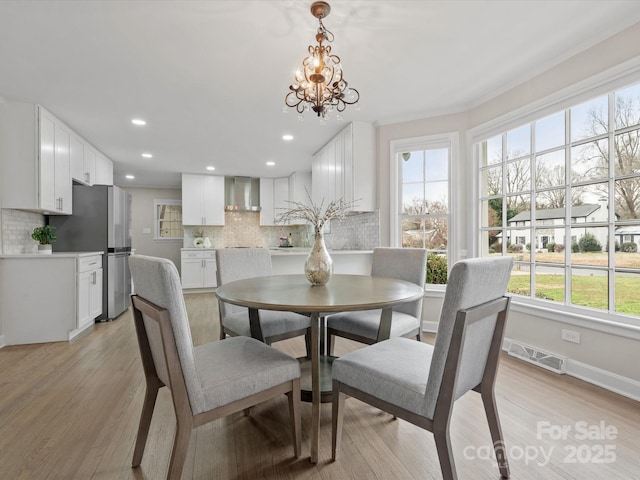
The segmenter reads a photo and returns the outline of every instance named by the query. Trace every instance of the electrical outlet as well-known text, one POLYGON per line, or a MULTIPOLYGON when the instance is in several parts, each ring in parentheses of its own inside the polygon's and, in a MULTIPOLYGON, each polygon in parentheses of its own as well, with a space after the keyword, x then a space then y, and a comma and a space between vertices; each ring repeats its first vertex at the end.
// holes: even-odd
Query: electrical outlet
POLYGON ((561 335, 561 339, 565 341, 573 343, 580 344, 580 333, 575 331, 567 330, 563 329, 561 335))
POLYGON ((144 234, 149 234, 151 233, 151 229, 147 227, 145 227, 144 226, 142 234, 143 233, 144 234))

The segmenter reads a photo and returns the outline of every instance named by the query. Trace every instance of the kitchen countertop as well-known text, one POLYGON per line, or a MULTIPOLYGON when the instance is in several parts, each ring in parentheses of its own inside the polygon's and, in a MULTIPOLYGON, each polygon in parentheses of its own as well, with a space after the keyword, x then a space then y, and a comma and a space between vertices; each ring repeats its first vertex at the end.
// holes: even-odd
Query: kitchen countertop
MULTIPOLYGON (((272 256, 287 255, 285 256, 300 255, 308 255, 311 250, 311 247, 267 247, 272 256)), ((371 254, 373 250, 337 250, 327 249, 331 255, 340 254, 371 254)), ((208 248, 186 247, 180 249, 183 251, 215 251, 217 248, 208 248)), ((241 247, 224 247, 227 248, 243 248, 241 247)))
POLYGON ((101 255, 105 252, 101 251, 95 251, 93 252, 54 252, 50 254, 31 253, 23 254, 16 254, 0 255, 0 259, 29 258, 31 259, 36 258, 42 259, 53 258, 80 258, 88 256, 101 255))
MULTIPOLYGON (((308 255, 312 249, 309 247, 291 247, 287 248, 271 247, 269 249, 272 256, 287 255, 285 256, 298 255, 308 255)), ((328 249, 329 255, 352 254, 371 254, 373 250, 336 250, 328 249)))

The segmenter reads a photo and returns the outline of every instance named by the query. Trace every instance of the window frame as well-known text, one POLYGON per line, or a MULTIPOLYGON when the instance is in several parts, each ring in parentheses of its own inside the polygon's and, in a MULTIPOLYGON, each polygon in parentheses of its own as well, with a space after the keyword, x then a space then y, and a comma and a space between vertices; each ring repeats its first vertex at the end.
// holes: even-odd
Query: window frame
MULTIPOLYGON (((541 99, 467 130, 466 144, 472 163, 472 174, 468 185, 470 194, 468 201, 469 211, 473 212, 468 219, 470 236, 470 246, 473 256, 481 256, 481 227, 482 203, 480 199, 480 151, 479 146, 481 142, 523 125, 535 122, 561 110, 567 110, 591 99, 608 94, 640 82, 640 59, 613 68, 575 84, 571 85, 541 99)), ((611 311, 611 303, 607 311, 516 295, 513 297, 512 310, 568 324, 640 340, 640 317, 633 316, 611 311)), ((608 266, 615 270, 615 263, 608 266)), ((561 267, 567 266, 566 261, 561 267)))
MULTIPOLYGON (((182 228, 182 236, 178 237, 160 237, 160 221, 167 221, 158 217, 159 206, 166 205, 178 205, 182 206, 182 200, 176 199, 154 199, 154 241, 183 241, 184 235, 184 228, 182 228)), ((180 223, 181 227, 184 227, 181 217, 180 223)))
MULTIPOLYGON (((449 151, 447 187, 448 197, 448 211, 446 216, 448 233, 447 250, 447 267, 449 271, 456 260, 454 252, 457 251, 459 229, 453 219, 461 216, 455 214, 458 203, 457 199, 454 195, 453 183, 458 179, 456 175, 456 166, 458 162, 458 154, 459 136, 457 132, 450 132, 440 134, 394 140, 390 141, 390 167, 389 174, 390 196, 390 208, 389 212, 390 218, 390 246, 398 248, 402 246, 401 233, 402 178, 401 171, 400 154, 407 151, 426 150, 442 148, 447 148, 449 151)), ((447 285, 426 284, 431 290, 443 290, 447 285)))

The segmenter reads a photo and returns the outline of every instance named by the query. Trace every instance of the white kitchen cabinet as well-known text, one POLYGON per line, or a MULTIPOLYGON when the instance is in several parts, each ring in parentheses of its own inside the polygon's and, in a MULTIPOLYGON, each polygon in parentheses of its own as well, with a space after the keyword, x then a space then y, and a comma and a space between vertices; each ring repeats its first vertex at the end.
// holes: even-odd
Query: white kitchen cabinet
POLYGON ((83 257, 78 259, 77 280, 77 293, 76 328, 82 330, 94 323, 96 318, 102 314, 102 283, 103 279, 102 258, 101 254, 88 257, 83 257))
POLYGON ((309 203, 309 197, 312 193, 312 179, 311 172, 294 172, 288 177, 289 197, 289 201, 301 203, 308 205, 309 203))
POLYGON ((0 190, 3 208, 21 209, 39 211, 54 214, 71 214, 72 208, 70 161, 70 129, 41 106, 25 103, 7 102, 0 105, 0 190))
POLYGON ((113 162, 101 153, 96 151, 95 168, 95 180, 94 184, 105 185, 113 185, 113 162))
POLYGON ((294 206, 289 202, 296 202, 308 204, 307 191, 311 192, 311 172, 294 172, 290 176, 271 179, 260 178, 260 200, 261 212, 260 225, 265 226, 281 225, 276 221, 278 216, 294 206))
POLYGON ((376 173, 375 150, 375 130, 373 125, 363 122, 352 122, 325 145, 313 156, 312 165, 312 197, 316 205, 324 200, 325 207, 329 202, 342 198, 347 202, 355 202, 354 211, 374 211, 376 207, 376 173))
POLYGON ((224 177, 218 176, 202 175, 182 174, 182 221, 183 225, 224 225, 225 221, 224 212, 224 177))
POLYGON ((95 180, 96 160, 96 150, 78 135, 72 132, 70 143, 70 155, 71 175, 72 179, 87 185, 93 185, 95 180))
POLYGON ((274 215, 276 219, 283 213, 290 208, 289 199, 289 184, 288 177, 283 177, 279 178, 274 178, 274 215))
POLYGON ((183 289, 196 288, 212 288, 217 287, 215 250, 204 249, 200 250, 181 250, 181 281, 183 289))
POLYGON ((271 226, 275 225, 274 195, 274 179, 270 178, 260 178, 260 205, 261 209, 260 214, 260 226, 271 226))
POLYGON ((0 290, 0 316, 3 320, 3 334, 6 345, 13 345, 60 341, 68 341, 93 324, 93 320, 102 313, 102 252, 88 252, 79 254, 69 253, 6 255, 0 256, 0 282, 3 286, 0 290))

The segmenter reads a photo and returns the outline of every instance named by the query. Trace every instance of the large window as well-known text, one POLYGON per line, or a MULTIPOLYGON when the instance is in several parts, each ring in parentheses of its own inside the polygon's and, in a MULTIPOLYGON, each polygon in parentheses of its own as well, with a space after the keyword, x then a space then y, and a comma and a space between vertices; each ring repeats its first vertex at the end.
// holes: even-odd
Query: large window
POLYGON ((640 317, 640 233, 640 84, 635 84, 586 101, 475 143, 475 150, 479 161, 480 255, 512 255, 516 264, 508 291, 534 299, 640 317))
POLYGON ((160 240, 183 239, 182 211, 182 205, 180 200, 155 200, 155 239, 160 240))
POLYGON ((394 183, 396 204, 392 213, 392 244, 408 248, 426 248, 429 256, 427 282, 437 284, 446 283, 450 227, 450 197, 449 186, 451 158, 451 139, 436 138, 394 143, 393 167, 395 175, 394 183))

